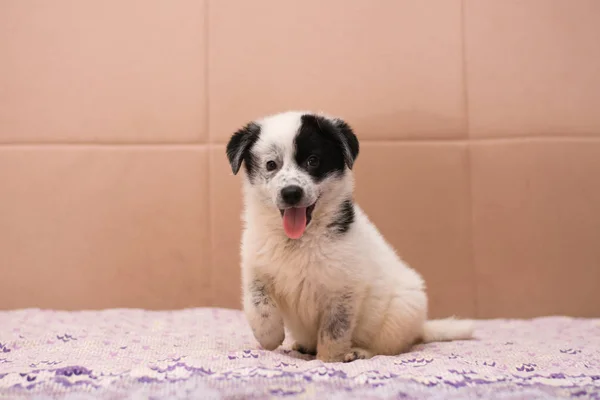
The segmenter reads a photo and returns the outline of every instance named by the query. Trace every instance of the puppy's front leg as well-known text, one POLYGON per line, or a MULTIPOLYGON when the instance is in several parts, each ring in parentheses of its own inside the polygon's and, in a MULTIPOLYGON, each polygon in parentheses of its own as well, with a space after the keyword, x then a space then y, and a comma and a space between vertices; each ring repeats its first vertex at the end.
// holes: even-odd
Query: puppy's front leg
POLYGON ((267 350, 275 350, 284 340, 285 336, 283 320, 281 315, 275 303, 269 293, 271 284, 270 280, 265 277, 255 277, 249 281, 244 289, 244 310, 254 335, 256 339, 263 348, 267 350))
POLYGON ((369 358, 371 355, 366 351, 362 349, 352 348, 352 336, 356 323, 358 297, 349 292, 333 297, 329 305, 324 311, 319 330, 317 352, 317 358, 325 362, 348 362, 360 358, 369 358))

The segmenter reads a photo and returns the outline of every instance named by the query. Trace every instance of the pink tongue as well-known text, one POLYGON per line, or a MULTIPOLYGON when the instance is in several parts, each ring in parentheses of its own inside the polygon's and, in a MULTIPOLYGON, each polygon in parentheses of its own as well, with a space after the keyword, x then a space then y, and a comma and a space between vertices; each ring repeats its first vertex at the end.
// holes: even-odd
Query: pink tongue
POLYGON ((306 226, 306 208, 304 207, 302 208, 290 208, 285 210, 283 217, 283 224, 284 230, 287 236, 292 239, 299 239, 303 234, 305 230, 306 226))

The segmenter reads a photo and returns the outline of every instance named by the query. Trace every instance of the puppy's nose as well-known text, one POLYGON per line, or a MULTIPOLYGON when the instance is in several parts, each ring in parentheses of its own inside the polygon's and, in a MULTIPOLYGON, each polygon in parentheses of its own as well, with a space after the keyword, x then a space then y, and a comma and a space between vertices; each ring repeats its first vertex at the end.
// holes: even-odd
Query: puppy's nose
POLYGON ((300 186, 294 185, 284 187, 281 191, 281 195, 284 202, 289 205, 293 206, 300 202, 302 198, 303 194, 303 190, 300 186))

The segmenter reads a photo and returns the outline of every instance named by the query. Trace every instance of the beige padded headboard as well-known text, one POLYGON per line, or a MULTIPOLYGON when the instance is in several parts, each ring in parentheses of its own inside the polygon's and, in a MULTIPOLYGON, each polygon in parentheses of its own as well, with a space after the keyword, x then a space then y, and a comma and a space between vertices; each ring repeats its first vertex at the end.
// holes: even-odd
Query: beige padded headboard
POLYGON ((600 2, 596 0, 444 0, 432 5, 420 0, 302 0, 212 0, 88 2, 2 0, 0 8, 0 308, 42 307, 71 309, 116 307, 173 308, 197 306, 239 307, 240 177, 232 176, 223 151, 230 133, 252 118, 289 109, 309 109, 343 116, 355 129, 363 146, 356 165, 357 200, 407 261, 424 274, 428 284, 433 316, 524 317, 552 314, 600 317, 600 54, 598 50, 600 2))

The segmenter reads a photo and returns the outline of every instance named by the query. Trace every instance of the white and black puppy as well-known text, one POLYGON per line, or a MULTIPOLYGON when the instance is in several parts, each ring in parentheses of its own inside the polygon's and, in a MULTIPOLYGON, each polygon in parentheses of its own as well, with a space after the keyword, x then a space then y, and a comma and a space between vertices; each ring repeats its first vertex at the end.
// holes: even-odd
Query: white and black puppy
POLYGON ((352 169, 359 152, 359 142, 349 125, 343 120, 309 112, 286 112, 252 122, 233 134, 227 146, 227 155, 234 174, 245 164, 243 220, 245 224, 241 245, 243 297, 243 307, 256 339, 263 348, 271 350, 281 345, 285 337, 284 325, 295 339, 294 349, 302 353, 316 354, 318 359, 328 362, 351 361, 379 355, 395 355, 407 351, 415 342, 467 339, 473 334, 470 322, 450 319, 427 321, 427 300, 423 280, 419 274, 404 263, 353 200, 354 179, 352 169))

